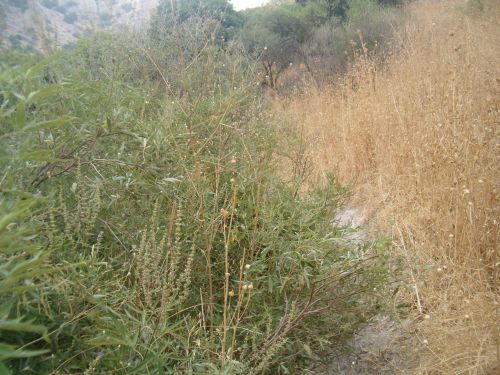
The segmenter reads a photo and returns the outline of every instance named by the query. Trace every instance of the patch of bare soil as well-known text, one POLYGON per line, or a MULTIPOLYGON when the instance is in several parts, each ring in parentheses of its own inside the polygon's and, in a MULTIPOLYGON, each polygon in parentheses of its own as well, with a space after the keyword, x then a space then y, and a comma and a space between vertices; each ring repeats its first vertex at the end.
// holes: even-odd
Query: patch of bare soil
POLYGON ((357 375, 364 374, 368 375, 383 374, 411 374, 410 365, 417 353, 414 343, 405 326, 406 322, 397 322, 386 316, 377 315, 370 322, 355 334, 351 341, 347 343, 347 348, 341 353, 335 353, 328 360, 326 364, 312 370, 309 374, 322 375, 357 375))
MULTIPOLYGON (((411 374, 411 365, 417 357, 420 345, 412 336, 409 328, 410 322, 405 320, 397 321, 387 315, 376 315, 349 340, 344 348, 328 356, 321 365, 316 365, 306 373, 313 375, 359 375, 364 374, 368 375, 383 374, 411 374)), ((363 226, 365 219, 362 209, 350 207, 343 210, 338 214, 335 221, 338 225, 351 227, 356 230, 349 234, 347 239, 355 245, 367 240, 371 237, 369 232, 363 226)))

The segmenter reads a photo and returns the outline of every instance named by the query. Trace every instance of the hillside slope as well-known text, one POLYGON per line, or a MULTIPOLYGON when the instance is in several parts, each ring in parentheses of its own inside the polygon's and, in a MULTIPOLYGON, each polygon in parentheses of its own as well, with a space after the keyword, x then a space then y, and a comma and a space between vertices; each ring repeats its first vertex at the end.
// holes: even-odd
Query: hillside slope
POLYGON ((158 0, 0 0, 0 48, 21 47, 47 52, 53 48, 70 45, 76 41, 78 37, 87 31, 94 30, 105 30, 117 25, 123 24, 134 27, 144 24, 149 18, 151 11, 158 5, 158 0))

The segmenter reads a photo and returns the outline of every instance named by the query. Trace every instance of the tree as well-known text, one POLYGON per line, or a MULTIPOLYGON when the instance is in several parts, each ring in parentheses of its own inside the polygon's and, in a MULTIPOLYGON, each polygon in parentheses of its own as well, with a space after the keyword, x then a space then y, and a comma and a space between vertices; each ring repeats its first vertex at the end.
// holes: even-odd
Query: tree
MULTIPOLYGON (((296 4, 305 5, 311 3, 317 3, 322 4, 325 8, 329 18, 334 17, 340 18, 343 22, 347 20, 347 13, 350 6, 351 0, 295 0, 296 4)), ((406 0, 375 0, 379 5, 388 6, 394 6, 403 4, 406 0)))
POLYGON ((227 0, 161 0, 152 18, 152 24, 153 34, 158 35, 159 31, 172 29, 176 25, 180 25, 186 22, 193 17, 198 17, 216 22, 220 25, 217 35, 227 40, 232 37, 237 30, 242 26, 243 21, 241 15, 235 11, 231 3, 227 0))
POLYGON ((346 20, 346 13, 348 8, 348 4, 349 0, 296 0, 296 3, 304 6, 311 3, 315 3, 319 4, 324 8, 326 13, 329 18, 336 17, 341 18, 339 19, 346 20))
POLYGON ((312 2, 301 7, 294 4, 289 4, 263 9, 255 10, 247 14, 248 19, 241 33, 241 37, 248 53, 251 57, 260 59, 265 73, 263 83, 274 89, 279 77, 291 63, 304 62, 301 46, 310 38, 316 28, 328 20, 322 4, 312 2))

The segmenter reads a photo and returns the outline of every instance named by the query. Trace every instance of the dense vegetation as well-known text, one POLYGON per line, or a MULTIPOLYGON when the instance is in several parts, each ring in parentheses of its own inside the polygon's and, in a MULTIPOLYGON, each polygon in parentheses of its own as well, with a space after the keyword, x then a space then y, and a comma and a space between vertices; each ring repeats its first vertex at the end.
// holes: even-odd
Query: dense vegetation
MULTIPOLYGON (((413 307, 407 336, 394 345, 408 346, 408 337, 413 338, 413 349, 404 351, 402 361, 395 367, 384 366, 384 350, 369 362, 373 374, 500 374, 499 308, 498 183, 500 179, 498 144, 500 53, 498 46, 500 5, 499 1, 420 1, 410 7, 404 31, 399 34, 404 45, 380 66, 375 58, 361 59, 334 89, 308 89, 308 95, 294 97, 271 111, 279 124, 286 121, 303 134, 304 143, 311 143, 309 154, 314 166, 313 180, 334 167, 340 182, 356 180, 356 205, 369 213, 373 227, 393 236, 395 244, 391 258, 402 257, 407 266, 411 288, 399 290, 397 301, 410 303, 413 307)), ((385 352, 394 352, 394 346, 389 346, 385 352)))
POLYGON ((348 229, 336 226, 333 219, 349 192, 330 177, 328 183, 305 192, 302 186, 306 160, 299 159, 298 140, 278 149, 277 136, 262 114, 262 87, 256 78, 264 65, 265 84, 276 90, 278 77, 295 64, 306 64, 313 78, 338 75, 356 52, 370 53, 386 43, 391 19, 402 19, 399 9, 390 10, 371 1, 302 1, 237 14, 225 0, 179 2, 172 10, 170 1, 162 1, 146 33, 99 33, 80 40, 74 49, 40 57, 13 51, 2 56, 0 79, 0 259, 0 373, 125 373, 129 374, 238 373, 299 373, 319 353, 340 344, 356 327, 383 306, 376 291, 387 277, 383 241, 355 245, 343 238, 348 229), (338 71, 327 66, 311 66, 321 38, 322 53, 338 62, 338 71), (292 160, 292 172, 284 177, 277 160, 285 156, 292 160), (338 44, 352 42, 354 50, 346 54, 338 44))
POLYGON ((295 3, 287 3, 280 6, 251 9, 245 12, 245 22, 241 35, 247 53, 256 58, 259 57, 265 69, 265 84, 276 89, 285 85, 278 80, 290 65, 297 64, 303 67, 317 86, 322 86, 345 72, 355 56, 365 53, 375 53, 382 55, 395 27, 402 21, 403 15, 400 9, 396 7, 400 2, 395 0, 392 7, 384 6, 385 1, 357 0, 346 1, 322 0, 299 0, 295 3))

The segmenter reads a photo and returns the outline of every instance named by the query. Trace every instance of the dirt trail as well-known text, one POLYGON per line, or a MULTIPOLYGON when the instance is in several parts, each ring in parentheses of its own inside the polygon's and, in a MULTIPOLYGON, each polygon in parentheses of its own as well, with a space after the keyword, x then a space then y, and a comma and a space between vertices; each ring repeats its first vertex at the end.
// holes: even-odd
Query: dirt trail
MULTIPOLYGON (((340 375, 411 374, 409 358, 416 354, 414 341, 409 334, 408 326, 409 322, 405 321, 397 321, 385 315, 376 315, 369 322, 354 334, 353 338, 346 343, 345 351, 330 354, 322 365, 315 366, 308 373, 312 375, 340 375)), ((351 227, 356 230, 347 234, 346 240, 355 246, 360 243, 369 240, 372 236, 366 227, 366 217, 362 209, 355 207, 346 207, 338 214, 335 222, 341 226, 351 227)))
POLYGON ((337 215, 335 222, 340 226, 345 227, 351 227, 356 230, 351 233, 347 234, 346 239, 357 244, 358 243, 370 238, 367 228, 362 226, 365 222, 365 217, 362 210, 359 208, 351 207, 347 207, 340 211, 337 215))
POLYGON ((414 353, 414 342, 408 334, 405 326, 407 322, 397 322, 386 316, 381 315, 377 315, 367 324, 355 334, 353 338, 347 343, 347 347, 345 351, 341 353, 334 353, 326 360, 326 364, 317 367, 311 370, 310 374, 319 375, 359 375, 364 374, 368 375, 389 374, 411 374, 409 357, 408 353, 414 353))

